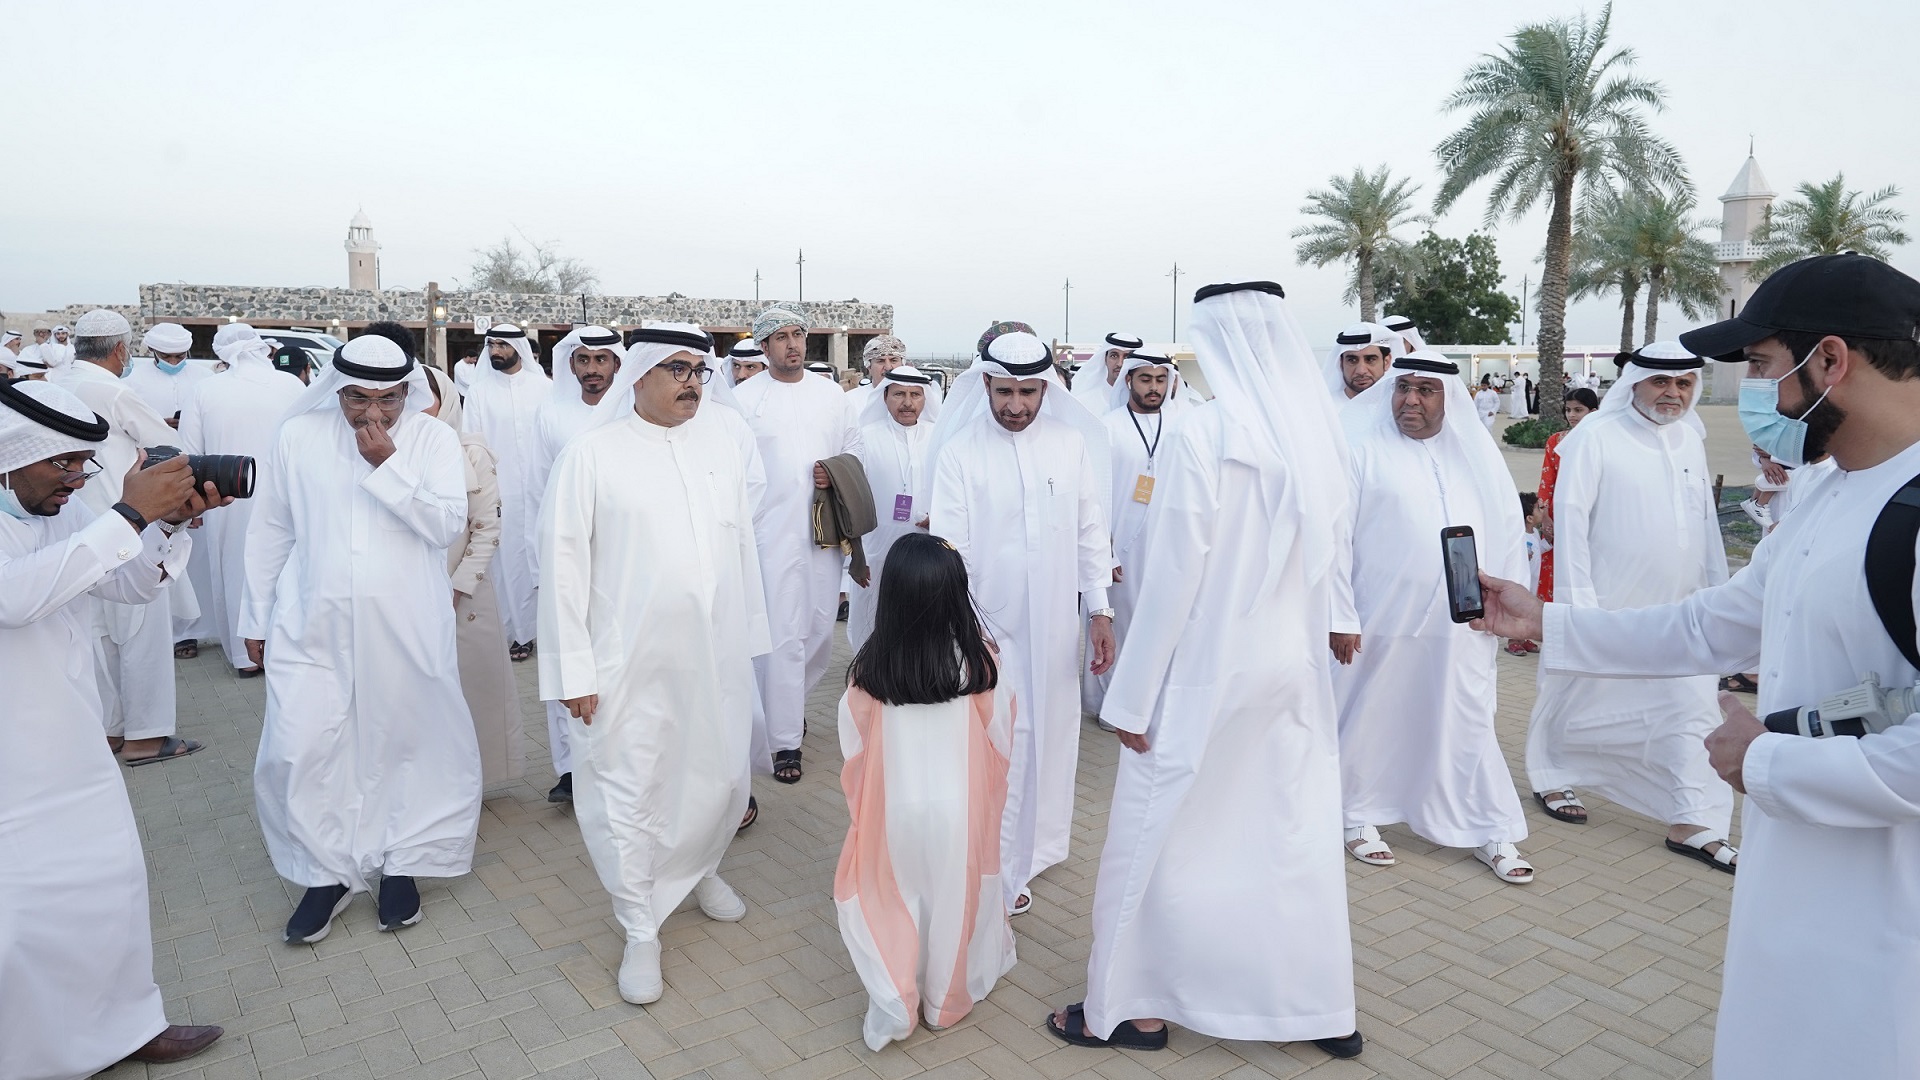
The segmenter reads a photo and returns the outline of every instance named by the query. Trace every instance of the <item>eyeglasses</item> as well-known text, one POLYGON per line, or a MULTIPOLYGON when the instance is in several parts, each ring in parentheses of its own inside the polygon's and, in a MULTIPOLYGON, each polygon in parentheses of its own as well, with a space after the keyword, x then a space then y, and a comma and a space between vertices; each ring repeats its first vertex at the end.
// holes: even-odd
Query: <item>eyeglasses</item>
POLYGON ((1445 391, 1444 387, 1423 386, 1415 383, 1396 383, 1393 392, 1395 396, 1406 396, 1417 395, 1424 399, 1430 399, 1439 395, 1443 395, 1445 391))
POLYGON ((704 385, 709 383, 713 375, 713 369, 705 364, 694 365, 681 361, 672 361, 661 365, 676 382, 685 383, 692 377, 697 375, 699 382, 704 385))
POLYGON ((396 412, 404 406, 406 399, 406 393, 404 389, 397 396, 381 397, 373 397, 349 389, 340 391, 339 398, 347 408, 363 411, 372 408, 377 408, 384 412, 396 412))
POLYGON ((74 459, 49 459, 48 463, 60 471, 62 484, 77 481, 84 482, 100 474, 103 470, 90 459, 80 459, 76 468, 74 459))

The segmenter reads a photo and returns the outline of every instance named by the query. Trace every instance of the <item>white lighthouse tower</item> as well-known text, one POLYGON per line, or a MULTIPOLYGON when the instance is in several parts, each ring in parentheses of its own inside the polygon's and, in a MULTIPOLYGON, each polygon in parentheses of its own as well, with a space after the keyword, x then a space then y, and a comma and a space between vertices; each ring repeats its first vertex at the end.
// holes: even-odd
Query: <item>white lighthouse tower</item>
POLYGON ((356 212, 350 223, 345 246, 348 253, 348 285, 350 289, 375 291, 379 289, 378 243, 372 238, 371 222, 362 210, 356 212))
MULTIPOLYGON (((1749 279, 1749 271, 1765 252, 1754 240, 1767 220, 1771 204, 1777 193, 1771 190, 1750 148, 1750 154, 1725 194, 1719 197, 1723 205, 1721 236, 1714 249, 1720 268, 1721 285, 1717 319, 1734 318, 1745 305, 1758 283, 1749 279)), ((1715 363, 1709 400, 1724 402, 1736 401, 1739 381, 1744 374, 1744 364, 1715 363)))

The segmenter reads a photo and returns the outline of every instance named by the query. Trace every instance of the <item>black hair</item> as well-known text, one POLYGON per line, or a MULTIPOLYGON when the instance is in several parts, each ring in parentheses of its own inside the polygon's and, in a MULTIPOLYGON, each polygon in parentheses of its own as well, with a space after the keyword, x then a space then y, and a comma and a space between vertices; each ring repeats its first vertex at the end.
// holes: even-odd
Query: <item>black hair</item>
POLYGON ((1518 495, 1524 516, 1530 516, 1534 511, 1538 500, 1537 493, 1521 491, 1518 495))
POLYGON ((873 631, 850 664, 849 681, 885 705, 936 704, 992 690, 997 686, 998 666, 972 602, 965 563, 959 553, 942 539, 915 531, 899 538, 888 551, 878 595, 873 631))
POLYGON ((1568 403, 1578 402, 1591 411, 1599 410, 1600 402, 1598 395, 1591 389, 1586 387, 1579 387, 1565 393, 1564 401, 1568 403))
POLYGON ((383 320, 370 323, 364 328, 363 333, 386 338, 398 345, 409 360, 417 359, 417 347, 413 332, 403 325, 395 321, 383 320))
POLYGON ((1616 368, 1617 374, 1623 374, 1625 365, 1632 361, 1634 354, 1630 351, 1621 351, 1616 353, 1613 362, 1616 368))
MULTIPOLYGON (((1902 381, 1920 376, 1920 343, 1910 339, 1887 339, 1859 338, 1808 331, 1783 331, 1776 332, 1773 338, 1793 353, 1796 364, 1804 359, 1823 338, 1830 336, 1840 336, 1850 351, 1863 353, 1873 367, 1891 380, 1902 381)), ((1817 396, 1806 370, 1802 368, 1797 374, 1803 389, 1811 396, 1817 396)))

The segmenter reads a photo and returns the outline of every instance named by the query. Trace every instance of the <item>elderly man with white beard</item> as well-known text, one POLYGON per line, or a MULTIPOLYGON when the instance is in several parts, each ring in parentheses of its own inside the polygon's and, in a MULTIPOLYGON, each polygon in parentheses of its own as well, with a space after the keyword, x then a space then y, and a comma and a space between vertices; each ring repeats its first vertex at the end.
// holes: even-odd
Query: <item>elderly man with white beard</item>
POLYGON ((535 636, 537 571, 535 560, 535 531, 541 499, 539 476, 543 455, 538 426, 539 412, 551 397, 551 381, 538 365, 525 330, 510 322, 499 322, 484 335, 485 351, 464 394, 461 430, 482 436, 496 457, 501 501, 501 545, 494 572, 512 660, 523 661, 531 655, 535 636))
MULTIPOLYGON (((189 755, 203 749, 199 742, 176 738, 176 691, 173 664, 173 583, 169 580, 152 600, 134 605, 100 601, 92 644, 95 649, 106 738, 125 765, 142 766, 189 755)), ((87 312, 76 322, 75 361, 56 372, 52 378, 109 423, 109 436, 99 449, 103 476, 83 489, 80 496, 98 516, 119 500, 122 476, 142 458, 143 448, 172 445, 178 441, 166 421, 129 387, 124 375, 131 362, 129 352, 130 326, 122 315, 104 309, 87 312)))
POLYGON ((89 640, 97 601, 136 605, 151 600, 188 557, 192 541, 175 527, 222 501, 210 490, 195 496, 188 462, 178 457, 119 475, 117 502, 98 516, 74 496, 102 477, 97 459, 110 425, 72 394, 47 382, 0 382, 0 680, 9 698, 0 718, 11 751, 0 766, 0 952, 0 1077, 40 1080, 79 1080, 126 1060, 169 1064, 202 1052, 222 1035, 220 1027, 170 1027, 154 976, 147 875, 139 834, 121 774, 99 738, 100 702, 89 640))
POLYGON ((850 647, 856 653, 872 632, 886 554, 899 537, 926 528, 931 482, 926 460, 943 402, 932 377, 911 366, 894 364, 880 376, 861 413, 861 459, 873 497, 877 526, 862 539, 870 574, 867 586, 855 585, 851 594, 847 634, 850 647))
POLYGON ((1031 880, 1066 858, 1071 830, 1081 715, 1077 675, 1081 654, 1081 608, 1092 614, 1086 655, 1094 673, 1105 673, 1113 661, 1112 611, 1107 597, 1114 565, 1106 522, 1110 482, 1106 426, 1059 383, 1049 348, 1025 329, 991 335, 977 362, 959 377, 928 458, 933 481, 929 528, 964 556, 977 606, 1000 650, 1002 677, 1018 704, 1001 838, 1002 883, 1009 914, 1022 915, 1032 904, 1031 880))
POLYGON ((1338 660, 1333 682, 1340 708, 1340 754, 1348 852, 1369 866, 1391 865, 1395 858, 1376 826, 1405 821, 1415 833, 1438 845, 1469 848, 1503 883, 1526 884, 1534 873, 1515 845, 1527 835, 1525 819, 1494 729, 1497 639, 1452 621, 1440 545, 1443 529, 1470 527, 1483 569, 1505 578, 1524 574, 1523 529, 1511 476, 1489 433, 1480 425, 1456 364, 1435 352, 1417 351, 1395 360, 1383 379, 1346 406, 1341 413, 1351 453, 1352 536, 1351 589, 1359 633, 1350 640, 1330 639, 1338 660))
POLYGON ((267 704, 253 781, 259 821, 276 872, 307 891, 286 925, 286 942, 319 942, 339 913, 379 874, 379 928, 392 931, 418 922, 423 914, 415 877, 460 877, 471 866, 481 798, 481 764, 474 725, 460 683, 447 548, 464 533, 467 517, 466 461, 456 432, 424 412, 435 401, 424 371, 390 339, 364 334, 338 350, 331 366, 304 391, 283 422, 266 461, 246 549, 246 588, 240 622, 250 660, 267 668, 267 704))
MULTIPOLYGON (((1615 610, 1673 603, 1727 580, 1728 573, 1703 438, 1695 428, 1695 405, 1704 359, 1667 340, 1636 349, 1613 393, 1560 446, 1561 463, 1555 490, 1555 597, 1573 606, 1615 610)), ((1734 803, 1732 789, 1712 770, 1703 740, 1720 724, 1715 678, 1611 679, 1552 673, 1543 666, 1526 745, 1530 788, 1548 815, 1581 825, 1589 818, 1574 789, 1583 787, 1668 825, 1667 849, 1733 874, 1738 856, 1727 838, 1734 803)))
POLYGON ((747 906, 716 872, 749 801, 754 657, 770 647, 744 448, 723 416, 708 420, 703 388, 714 375, 710 339, 696 325, 664 323, 636 331, 622 363, 621 414, 598 414, 556 461, 540 526, 540 671, 543 696, 564 702, 574 723, 575 805, 583 841, 627 938, 617 986, 624 1000, 645 1005, 664 994, 658 926, 691 891, 706 916, 732 922, 745 916, 747 906))
POLYGON ((829 487, 822 460, 860 452, 860 432, 837 382, 810 374, 805 363, 807 320, 795 311, 773 306, 756 317, 752 334, 764 352, 768 370, 735 388, 741 411, 756 437, 768 484, 756 512, 755 533, 759 545, 772 649, 756 661, 762 696, 766 744, 775 781, 796 784, 801 777, 806 698, 826 672, 831 653, 844 558, 839 549, 815 545, 811 520, 814 490, 829 487))

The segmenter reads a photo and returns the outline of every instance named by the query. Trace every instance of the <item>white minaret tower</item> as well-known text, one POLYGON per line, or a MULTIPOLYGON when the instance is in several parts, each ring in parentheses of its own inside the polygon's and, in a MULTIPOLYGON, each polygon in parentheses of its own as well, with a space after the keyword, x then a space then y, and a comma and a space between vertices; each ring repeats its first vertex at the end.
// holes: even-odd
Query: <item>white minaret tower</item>
MULTIPOLYGON (((1764 251, 1753 240, 1767 219, 1770 206, 1775 197, 1759 167, 1750 147, 1750 154, 1725 194, 1719 197, 1724 206, 1720 242, 1714 245, 1722 279, 1717 319, 1733 318, 1746 304, 1757 284, 1747 276, 1764 251)), ((1745 364, 1714 363, 1709 401, 1730 402, 1737 398, 1738 382, 1745 372, 1745 364)))
POLYGON ((358 290, 378 291, 379 287, 378 243, 372 239, 371 222, 361 209, 356 212, 350 223, 345 247, 348 253, 348 288, 358 290))

